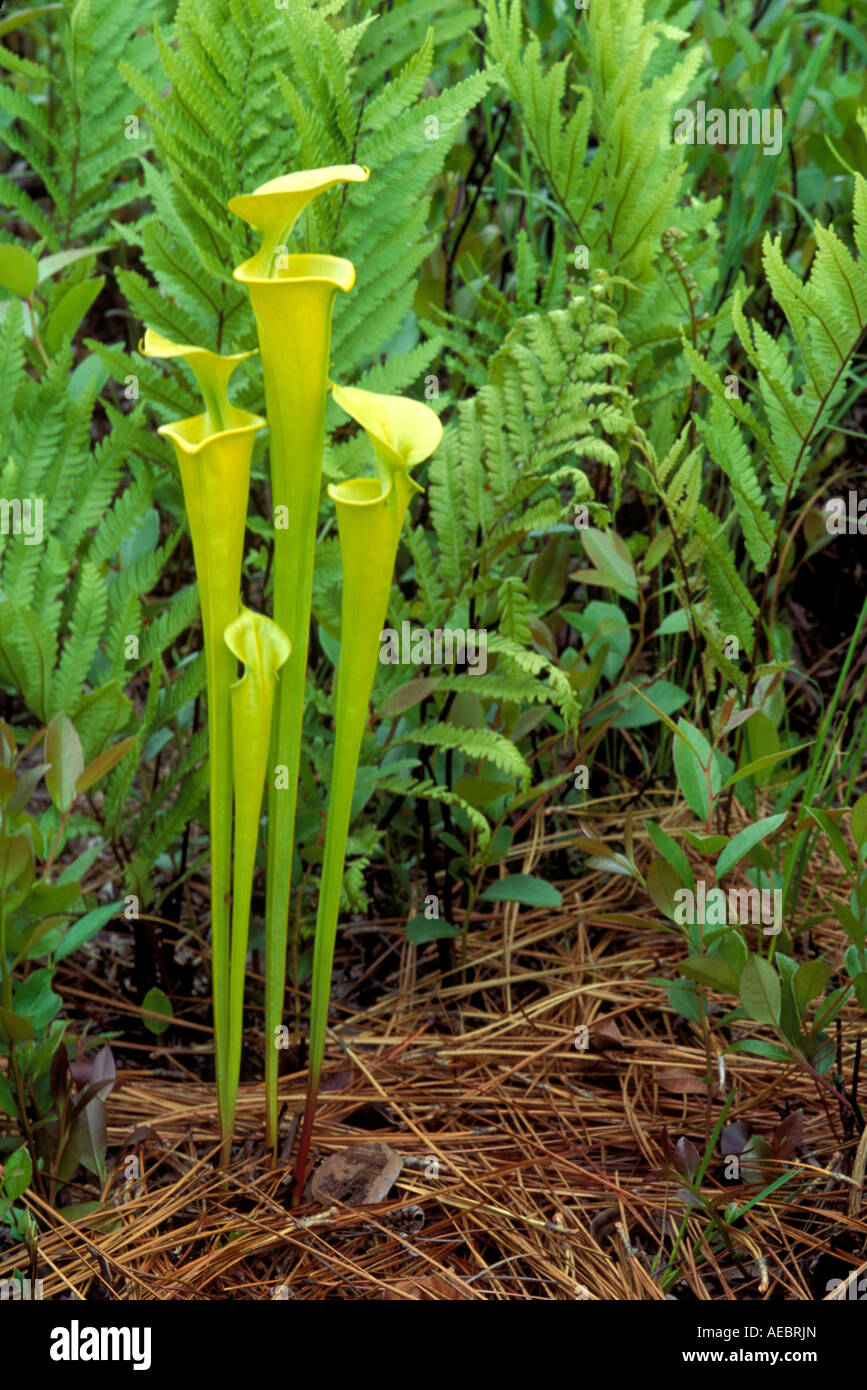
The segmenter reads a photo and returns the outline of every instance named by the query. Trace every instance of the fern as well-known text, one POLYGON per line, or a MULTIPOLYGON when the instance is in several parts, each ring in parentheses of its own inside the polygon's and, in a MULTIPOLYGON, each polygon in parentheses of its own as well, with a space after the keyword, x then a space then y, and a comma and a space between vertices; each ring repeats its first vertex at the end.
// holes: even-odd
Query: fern
MULTIPOLYGON (((473 398, 461 404, 430 467, 429 503, 435 542, 416 528, 410 544, 432 625, 445 626, 455 605, 490 588, 498 559, 512 539, 565 523, 578 505, 591 501, 591 488, 577 461, 592 452, 620 476, 621 453, 630 431, 630 404, 624 387, 606 377, 621 366, 617 355, 604 350, 617 334, 609 308, 598 300, 575 299, 568 309, 520 319, 489 366, 490 382, 473 398)), ((496 582, 514 590, 509 573, 496 582)))
MULTIPOLYGON (((708 663, 742 691, 747 691, 752 677, 721 654, 723 638, 736 635, 754 672, 758 656, 756 625, 759 609, 751 590, 748 562, 767 584, 788 515, 824 433, 830 426, 852 375, 854 357, 867 324, 867 273, 832 229, 815 224, 816 252, 807 278, 803 282, 783 260, 779 238, 765 235, 762 259, 770 288, 789 328, 776 339, 744 313, 741 292, 734 294, 731 317, 758 386, 748 401, 729 393, 703 356, 688 341, 683 343, 685 361, 711 398, 707 414, 692 417, 712 461, 729 481, 736 515, 742 529, 744 554, 728 536, 729 528, 700 503, 694 450, 676 472, 674 466, 683 450, 686 433, 660 465, 651 446, 645 445, 653 486, 665 502, 675 532, 683 538, 682 560, 687 569, 677 574, 682 600, 705 639, 708 663)), ((864 254, 863 212, 867 205, 867 183, 855 174, 856 241, 864 254)))
MULTIPOLYGON (((491 84, 489 75, 477 74, 424 101, 421 94, 434 63, 436 35, 467 31, 476 13, 468 8, 429 24, 420 32, 421 6, 413 9, 409 34, 417 34, 417 48, 389 17, 366 16, 357 24, 336 28, 334 10, 301 0, 288 11, 267 0, 180 0, 174 24, 174 45, 156 28, 162 81, 124 61, 121 68, 128 82, 149 111, 157 160, 143 171, 153 211, 133 233, 157 289, 136 272, 120 271, 120 282, 135 315, 172 336, 219 349, 253 346, 256 336, 248 301, 232 278, 232 269, 252 251, 248 230, 225 209, 229 198, 292 168, 361 162, 374 170, 369 187, 352 190, 352 218, 343 215, 343 188, 321 196, 296 230, 295 250, 311 247, 357 261, 357 288, 335 306, 332 349, 344 379, 359 375, 371 390, 404 390, 432 360, 437 344, 382 365, 376 355, 410 317, 418 269, 434 245, 428 227, 431 185, 460 136, 463 120, 491 84), (381 79, 382 61, 397 71, 371 99, 368 93, 381 79)), ((114 366, 136 370, 130 358, 114 366)))
POLYGON ((516 778, 525 784, 530 778, 530 771, 523 759, 508 739, 489 728, 479 729, 463 728, 447 724, 441 724, 431 727, 426 727, 400 736, 397 742, 411 742, 441 749, 460 749, 466 758, 489 761, 509 776, 516 778))
POLYGON ((84 682, 96 652, 104 628, 108 604, 105 586, 96 568, 88 562, 83 568, 73 611, 72 619, 60 662, 53 679, 51 693, 51 712, 72 707, 84 682))
POLYGON ((82 710, 87 717, 79 729, 88 755, 97 754, 130 719, 131 706, 119 687, 137 667, 124 658, 124 640, 139 631, 141 604, 157 580, 170 547, 158 547, 131 564, 123 561, 123 546, 139 529, 151 504, 152 486, 142 479, 125 489, 122 482, 124 466, 135 468, 135 450, 149 437, 141 411, 126 417, 110 411, 111 433, 93 448, 89 437, 94 390, 74 396, 69 383, 70 349, 61 351, 40 379, 20 371, 24 348, 24 325, 17 301, 13 301, 4 321, 0 343, 0 397, 8 411, 8 425, 0 461, 2 496, 42 505, 43 533, 40 544, 31 544, 23 531, 0 537, 0 684, 20 694, 33 714, 45 723, 61 710, 78 722, 82 710), (108 692, 99 706, 90 698, 102 688, 108 692), (103 724, 93 713, 99 708, 103 724))
MULTIPOLYGON (((417 699, 406 708, 398 694, 409 678, 400 667, 380 666, 373 704, 380 710, 393 694, 406 722, 393 743, 417 747, 435 775, 425 778, 422 792, 416 778, 396 779, 387 764, 375 785, 394 794, 426 797, 467 818, 485 844, 490 832, 482 812, 470 809, 454 789, 465 763, 496 769, 526 787, 531 769, 516 743, 505 735, 521 710, 536 706, 558 730, 576 730, 580 711, 569 676, 553 659, 535 648, 539 620, 546 611, 545 586, 530 581, 540 534, 568 532, 575 505, 590 502, 590 486, 577 461, 591 453, 606 462, 618 479, 631 428, 631 400, 623 382, 614 311, 597 295, 576 298, 567 309, 527 315, 516 323, 488 368, 488 382, 474 397, 461 402, 430 467, 426 500, 417 503, 419 519, 405 536, 412 565, 392 591, 388 624, 423 623, 427 628, 483 627, 489 669, 429 671, 428 700, 433 708, 422 721, 417 699), (458 696, 480 712, 478 727, 441 719, 458 696)), ((330 540, 317 553, 323 572, 314 608, 318 619, 337 635, 339 568, 330 540)), ((332 450, 328 464, 333 470, 358 466, 349 442, 332 450)), ((377 740, 369 738, 361 756, 365 776, 381 756, 377 740)))
POLYGON ((714 349, 721 352, 732 329, 698 321, 695 305, 714 285, 715 217, 722 203, 689 196, 683 152, 672 140, 673 110, 682 103, 702 60, 696 45, 678 54, 687 32, 645 16, 645 0, 617 0, 589 7, 576 31, 575 56, 546 64, 539 39, 526 29, 520 0, 487 0, 488 69, 520 112, 520 137, 538 181, 529 195, 546 220, 517 236, 514 278, 506 291, 484 282, 472 323, 447 313, 446 341, 476 387, 484 384, 486 360, 495 353, 514 321, 537 303, 547 310, 563 307, 569 267, 606 279, 624 344, 628 344, 630 384, 640 408, 639 420, 660 450, 668 448, 677 433, 678 415, 690 380, 679 347, 685 318, 697 332, 714 333, 714 349), (672 233, 681 241, 683 272, 676 269, 664 242, 672 233), (545 224, 553 224, 553 239, 546 259, 541 244, 550 237, 545 224), (573 81, 578 72, 586 73, 586 82, 573 81))
POLYGON ((499 611, 499 631, 508 638, 522 645, 529 645, 532 639, 530 602, 526 584, 519 575, 507 575, 503 580, 498 591, 499 611))
POLYGON ((483 851, 491 841, 490 825, 482 812, 456 793, 427 778, 416 780, 411 778, 397 779, 393 778, 385 778, 381 784, 383 790, 398 796, 408 795, 437 803, 460 812, 466 819, 479 836, 480 847, 483 851))
POLYGON ((774 546, 774 524, 765 506, 761 486, 737 421, 718 399, 713 399, 709 420, 696 420, 697 424, 706 441, 709 451, 730 481, 734 500, 743 531, 746 547, 752 562, 758 571, 765 572, 774 546))
POLYGON ((18 80, 0 85, 0 109, 7 117, 3 139, 38 174, 50 204, 50 212, 17 182, 15 174, 0 176, 0 202, 23 218, 52 250, 105 233, 113 218, 137 196, 133 162, 147 147, 147 136, 140 126, 117 67, 122 53, 133 60, 144 74, 152 71, 157 53, 152 37, 135 33, 141 24, 147 24, 157 0, 62 0, 62 24, 50 26, 48 62, 33 62, 0 44, 0 66, 18 80))

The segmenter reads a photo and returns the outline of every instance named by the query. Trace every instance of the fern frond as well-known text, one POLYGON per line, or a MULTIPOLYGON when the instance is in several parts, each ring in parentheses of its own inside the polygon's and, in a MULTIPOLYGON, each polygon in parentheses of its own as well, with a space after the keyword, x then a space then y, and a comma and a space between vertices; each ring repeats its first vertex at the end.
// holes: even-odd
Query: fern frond
POLYGON ((103 633, 107 610, 107 597, 105 587, 98 571, 90 562, 85 562, 82 568, 68 633, 58 667, 52 680, 49 712, 51 716, 61 711, 74 714, 74 704, 89 670, 103 633))
POLYGON ((506 774, 525 784, 530 781, 530 769, 511 741, 489 728, 467 728, 450 724, 440 724, 435 726, 416 729, 399 736, 395 743, 413 743, 445 750, 454 749, 459 751, 468 759, 475 761, 488 760, 506 774))

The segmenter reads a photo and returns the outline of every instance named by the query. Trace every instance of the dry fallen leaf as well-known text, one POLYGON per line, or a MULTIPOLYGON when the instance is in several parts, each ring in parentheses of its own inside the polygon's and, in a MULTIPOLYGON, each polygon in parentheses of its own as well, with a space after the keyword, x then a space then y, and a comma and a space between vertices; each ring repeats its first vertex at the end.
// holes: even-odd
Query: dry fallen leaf
POLYGON ((340 1092, 349 1089, 359 1072, 354 1067, 344 1067, 330 1073, 323 1078, 320 1084, 320 1092, 340 1092))
POLYGON ((683 1070, 674 1068, 661 1070, 654 1075, 655 1082, 664 1089, 676 1093, 691 1093, 706 1096, 708 1089, 707 1084, 694 1075, 683 1070))
POLYGON ((595 1051, 613 1047, 621 1047, 623 1043, 623 1036, 615 1019, 607 1017, 601 1019, 591 1027, 589 1036, 591 1045, 595 1051))
POLYGON ((328 1157, 316 1168, 311 1181, 311 1191, 314 1198, 324 1203, 338 1201, 353 1205, 373 1204, 384 1201, 402 1169, 403 1158, 382 1141, 367 1144, 355 1144, 328 1157))

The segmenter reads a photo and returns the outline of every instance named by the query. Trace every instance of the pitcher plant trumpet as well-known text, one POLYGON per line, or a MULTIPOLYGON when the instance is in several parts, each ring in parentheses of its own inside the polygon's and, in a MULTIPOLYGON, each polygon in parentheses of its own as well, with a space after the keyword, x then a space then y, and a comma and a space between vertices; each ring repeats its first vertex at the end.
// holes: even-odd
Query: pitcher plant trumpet
POLYGON ((184 359, 193 372, 204 399, 204 413, 162 426, 158 432, 172 442, 179 467, 199 589, 207 679, 208 737, 211 777, 210 806, 212 972, 217 1096, 224 1158, 227 1154, 231 1128, 228 1082, 231 849, 232 821, 232 758, 230 688, 237 671, 236 659, 223 640, 224 631, 237 617, 240 605, 240 582, 253 442, 266 420, 229 402, 227 391, 229 380, 238 363, 255 354, 249 352, 222 356, 195 346, 176 344, 148 328, 140 349, 147 357, 184 359))
POLYGON ((372 444, 378 475, 330 485, 327 491, 336 505, 342 566, 341 643, 337 674, 335 742, 313 962, 307 1096, 295 1173, 294 1203, 301 1200, 324 1050, 332 967, 352 801, 359 756, 380 649, 380 636, 386 616, 401 530, 411 495, 422 491, 408 471, 429 457, 439 444, 443 430, 434 411, 422 403, 331 384, 334 402, 363 427, 372 444))
POLYGON ((270 457, 274 527, 274 619, 290 641, 291 656, 279 683, 269 782, 267 867, 265 1024, 266 1139, 275 1156, 277 1143, 277 1033, 282 1021, 295 818, 299 774, 315 546, 320 493, 332 312, 337 293, 352 290, 356 269, 348 260, 321 254, 288 254, 287 243, 297 219, 315 196, 341 183, 365 182, 370 172, 361 166, 347 165, 289 174, 266 183, 251 194, 234 197, 227 206, 263 236, 258 252, 234 270, 234 278, 247 287, 257 323, 270 436, 270 457), (279 786, 275 773, 285 769, 279 786))
POLYGON ((230 687, 231 704, 234 788, 234 854, 233 858, 229 1041, 227 1095, 227 1128, 231 1134, 239 1082, 242 1044, 244 991, 251 902, 259 824, 270 751, 273 704, 279 671, 290 656, 290 643, 277 624, 267 617, 242 606, 240 614, 225 630, 224 639, 231 654, 245 665, 245 674, 230 687))
MULTIPOLYGON (((230 403, 227 388, 232 371, 249 353, 223 357, 194 346, 178 345, 149 330, 141 347, 147 356, 184 358, 196 377, 206 406, 202 415, 160 427, 174 445, 180 471, 199 585, 208 687, 213 979, 216 1072, 223 1159, 228 1158, 240 1073, 245 973, 253 879, 264 784, 268 784, 265 1025, 266 1141, 277 1157, 277 1036, 282 1030, 290 892, 328 380, 332 313, 337 294, 352 289, 356 273, 350 261, 323 254, 289 254, 286 243, 299 216, 315 196, 337 185, 367 180, 367 169, 349 165, 286 175, 230 202, 228 207, 262 235, 259 250, 233 272, 249 293, 257 324, 269 425, 274 534, 274 619, 241 608, 239 594, 253 440, 267 421, 230 403), (233 771, 235 800, 233 873, 231 856, 233 771), (247 670, 236 680, 238 660, 247 670)), ((422 491, 409 472, 434 452, 443 432, 435 412, 418 402, 332 384, 333 400, 368 433, 377 474, 328 487, 336 507, 343 572, 334 754, 314 952, 307 1097, 295 1174, 295 1203, 302 1191, 323 1059, 332 966, 355 779, 403 521, 413 493, 422 491)))

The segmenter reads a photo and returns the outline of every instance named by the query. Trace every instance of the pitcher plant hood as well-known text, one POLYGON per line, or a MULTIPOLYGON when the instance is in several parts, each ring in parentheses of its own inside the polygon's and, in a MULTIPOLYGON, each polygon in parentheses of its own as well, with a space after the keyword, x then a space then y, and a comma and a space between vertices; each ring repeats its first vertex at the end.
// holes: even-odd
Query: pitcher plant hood
MULTIPOLYGON (((310 202, 322 192, 339 184, 348 182, 363 183, 369 178, 369 169, 356 165, 341 165, 306 171, 298 171, 270 180, 248 195, 238 195, 228 202, 229 209, 262 234, 262 242, 258 251, 234 271, 235 277, 242 282, 275 278, 274 272, 278 249, 286 246, 298 218, 310 202)), ((337 261, 332 257, 316 257, 322 261, 337 261)))
POLYGON ((378 659, 378 637, 386 612, 400 534, 411 495, 423 491, 408 471, 433 453, 442 438, 442 427, 436 413, 423 403, 331 383, 332 396, 337 405, 361 425, 372 444, 378 475, 329 485, 328 494, 336 504, 343 573, 341 668, 338 672, 338 709, 342 690, 344 703, 359 704, 354 716, 359 717, 369 698, 378 659), (343 659, 343 635, 348 635, 354 668, 351 681, 343 659))
POLYGON ((442 435, 442 426, 435 412, 426 404, 411 399, 372 392, 331 382, 331 392, 336 404, 361 425, 371 440, 381 477, 386 480, 383 470, 408 470, 427 459, 439 445, 442 435))
POLYGON ((195 346, 177 344, 148 328, 139 349, 148 357, 184 360, 190 367, 200 387, 206 407, 204 413, 160 426, 158 433, 172 441, 179 468, 196 564, 206 641, 212 636, 212 621, 220 625, 216 638, 237 613, 252 450, 254 435, 267 424, 265 419, 230 403, 227 392, 228 383, 239 362, 257 354, 249 352, 223 356, 195 346))
POLYGON ((256 355, 256 350, 233 354, 221 355, 200 347, 175 343, 148 327, 138 348, 144 356, 159 359, 181 358, 190 368, 200 389, 205 407, 202 414, 161 427, 159 432, 180 443, 185 450, 192 452, 215 434, 243 429, 264 427, 266 420, 232 404, 228 398, 228 383, 239 363, 256 355))

